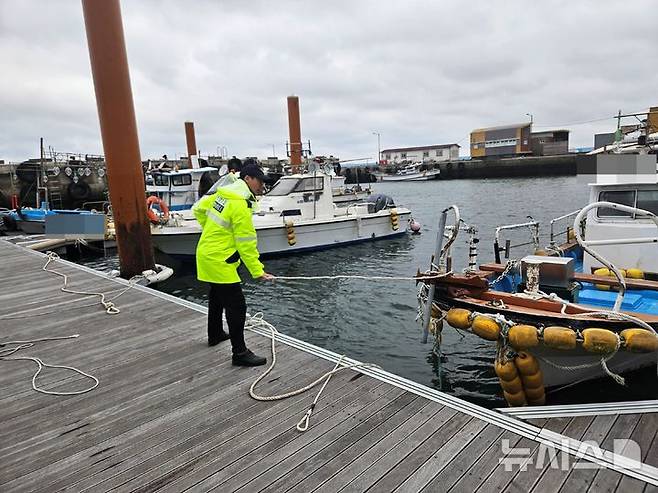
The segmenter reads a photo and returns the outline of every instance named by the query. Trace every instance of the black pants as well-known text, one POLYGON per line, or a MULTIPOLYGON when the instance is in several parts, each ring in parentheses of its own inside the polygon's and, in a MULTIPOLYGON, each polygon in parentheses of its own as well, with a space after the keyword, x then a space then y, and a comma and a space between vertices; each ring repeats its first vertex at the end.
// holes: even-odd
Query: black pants
POLYGON ((244 326, 246 318, 246 302, 241 287, 241 283, 225 284, 210 283, 208 318, 208 335, 209 339, 216 339, 223 330, 222 313, 225 309, 233 353, 239 353, 243 352, 247 349, 244 338, 244 326))

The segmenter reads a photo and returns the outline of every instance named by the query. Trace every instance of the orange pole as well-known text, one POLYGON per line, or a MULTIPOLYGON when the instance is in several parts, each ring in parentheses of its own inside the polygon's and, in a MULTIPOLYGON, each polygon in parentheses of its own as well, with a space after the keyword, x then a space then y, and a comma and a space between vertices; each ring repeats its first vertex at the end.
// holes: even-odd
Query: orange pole
POLYGON ((107 179, 115 225, 120 267, 122 277, 129 278, 154 267, 153 250, 145 202, 145 187, 129 73, 119 0, 82 0, 84 18, 104 151, 107 167, 107 179))
POLYGON ((302 163, 302 151, 301 132, 300 121, 299 98, 296 96, 288 96, 287 101, 288 110, 289 130, 290 154, 290 161, 293 173, 297 172, 302 163))
POLYGON ((185 123, 185 130, 187 146, 188 159, 189 167, 193 166, 189 157, 197 154, 197 149, 196 145, 195 136, 194 123, 189 121, 185 123))

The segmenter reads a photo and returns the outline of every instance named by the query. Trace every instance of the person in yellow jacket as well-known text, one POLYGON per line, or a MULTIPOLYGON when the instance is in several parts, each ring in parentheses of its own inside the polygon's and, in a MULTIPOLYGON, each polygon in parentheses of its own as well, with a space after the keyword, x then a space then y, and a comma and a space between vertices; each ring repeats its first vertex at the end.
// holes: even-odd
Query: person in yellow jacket
POLYGON ((265 272, 263 264, 259 260, 256 231, 253 225, 252 214, 257 204, 255 195, 262 194, 264 174, 258 165, 252 164, 242 167, 239 179, 231 173, 223 185, 201 198, 193 207, 193 213, 202 227, 202 233, 196 251, 197 279, 210 284, 208 316, 208 345, 212 346, 230 338, 233 352, 232 361, 235 366, 258 366, 266 363, 266 358, 257 356, 246 347, 244 336, 244 326, 246 318, 246 303, 242 290, 238 268, 242 262, 253 278, 262 280, 273 279, 271 275, 265 272), (222 313, 225 309, 229 335, 223 330, 222 313))

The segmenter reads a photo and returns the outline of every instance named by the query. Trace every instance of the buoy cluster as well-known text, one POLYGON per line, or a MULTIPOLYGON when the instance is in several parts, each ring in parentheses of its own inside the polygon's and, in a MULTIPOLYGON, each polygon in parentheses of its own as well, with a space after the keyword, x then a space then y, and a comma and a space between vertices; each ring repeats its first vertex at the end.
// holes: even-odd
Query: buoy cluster
POLYGON ((497 376, 503 391, 504 398, 510 406, 541 405, 545 404, 545 391, 543 383, 543 376, 536 358, 528 352, 520 351, 513 359, 509 359, 505 361, 497 360, 494 367, 497 376))
POLYGON ((292 220, 287 220, 285 223, 286 233, 287 235, 287 239, 289 246, 294 246, 296 243, 296 234, 294 228, 294 224, 292 220))
POLYGON ((391 226, 394 231, 398 230, 399 228, 399 218, 398 213, 396 208, 391 208, 390 211, 390 216, 391 226))
POLYGON ((531 325, 502 322, 494 316, 474 313, 466 309, 452 308, 447 313, 445 319, 451 326, 464 330, 469 330, 485 340, 505 342, 516 351, 517 355, 512 363, 508 361, 503 365, 497 361, 495 368, 508 403, 513 406, 529 404, 534 405, 543 404, 543 384, 539 366, 534 357, 527 351, 542 344, 547 347, 559 350, 574 350, 580 346, 587 352, 601 355, 610 354, 621 349, 635 353, 648 353, 658 351, 658 335, 644 328, 627 328, 618 333, 604 328, 591 327, 579 330, 561 326, 552 326, 538 327, 531 325))
MULTIPOLYGON (((635 279, 644 279, 645 277, 644 273, 641 269, 633 268, 627 269, 619 269, 619 271, 624 278, 635 279)), ((607 268, 599 268, 594 271, 594 275, 598 276, 615 278, 614 272, 607 268)), ((611 286, 600 284, 595 284, 595 288, 602 290, 610 290, 611 286)))

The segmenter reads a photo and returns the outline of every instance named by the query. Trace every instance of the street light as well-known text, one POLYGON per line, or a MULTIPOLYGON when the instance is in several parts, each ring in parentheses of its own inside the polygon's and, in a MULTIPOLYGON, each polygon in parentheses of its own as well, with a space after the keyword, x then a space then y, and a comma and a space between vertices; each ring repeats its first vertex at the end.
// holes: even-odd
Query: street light
POLYGON ((525 114, 530 117, 530 123, 532 126, 533 122, 533 114, 527 113, 525 114))
POLYGON ((377 136, 378 148, 378 154, 377 152, 378 157, 377 162, 377 166, 379 166, 381 162, 380 139, 380 133, 378 132, 374 132, 373 130, 372 134, 377 136))

